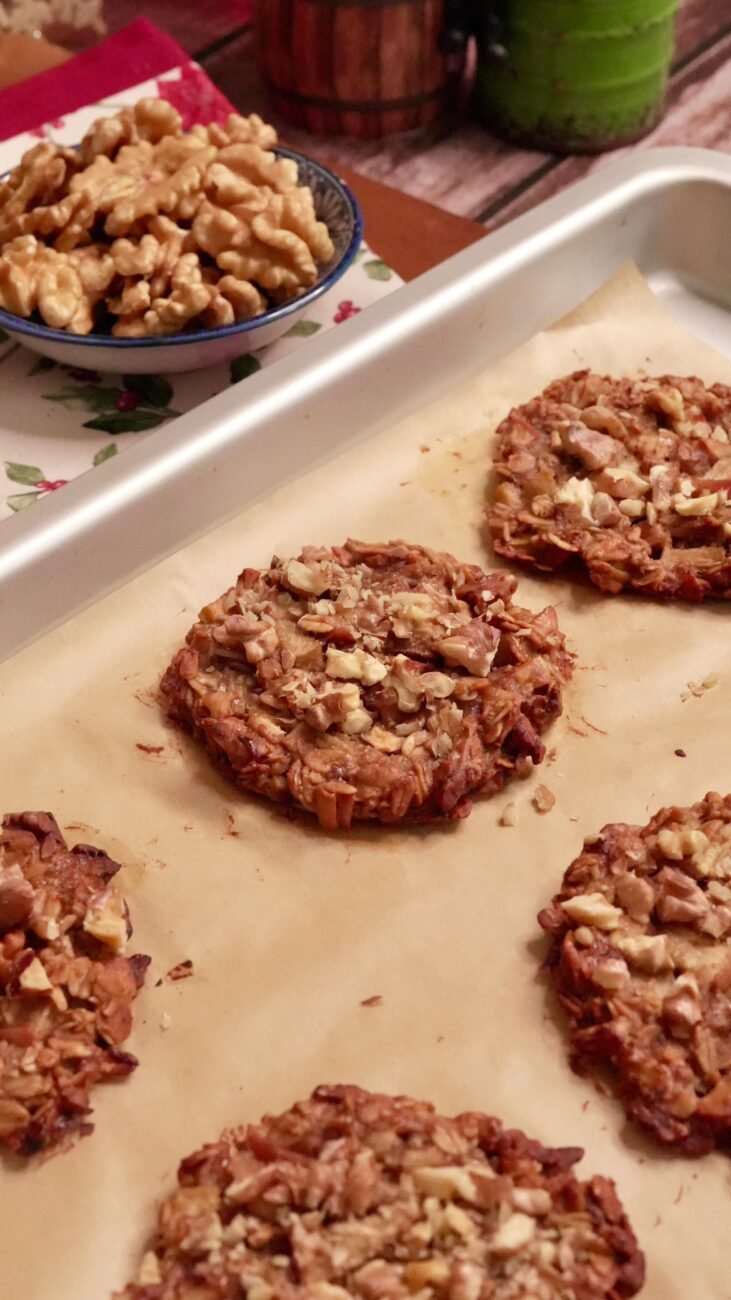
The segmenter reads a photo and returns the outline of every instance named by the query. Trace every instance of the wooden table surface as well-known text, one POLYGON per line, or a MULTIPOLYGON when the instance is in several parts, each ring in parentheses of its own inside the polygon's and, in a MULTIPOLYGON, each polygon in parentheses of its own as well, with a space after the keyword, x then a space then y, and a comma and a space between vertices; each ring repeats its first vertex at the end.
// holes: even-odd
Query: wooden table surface
MULTIPOLYGON (((576 180, 628 151, 620 150, 594 158, 582 156, 568 158, 510 147, 464 116, 447 130, 377 142, 320 139, 276 122, 283 140, 335 166, 351 182, 364 207, 368 237, 381 256, 407 280, 576 180)), ((657 129, 631 150, 641 150, 654 145, 700 145, 731 152, 731 0, 683 0, 679 14, 677 41, 666 116, 657 129)), ((265 89, 256 70, 250 21, 251 0, 148 0, 144 14, 180 42, 241 111, 259 111, 272 117, 265 89)), ((65 57, 65 52, 36 41, 8 49, 8 37, 0 37, 0 86, 65 57)), ((117 30, 140 14, 139 0, 106 0, 105 17, 110 31, 117 30)), ((86 33, 81 43, 89 44, 93 35, 86 33)))

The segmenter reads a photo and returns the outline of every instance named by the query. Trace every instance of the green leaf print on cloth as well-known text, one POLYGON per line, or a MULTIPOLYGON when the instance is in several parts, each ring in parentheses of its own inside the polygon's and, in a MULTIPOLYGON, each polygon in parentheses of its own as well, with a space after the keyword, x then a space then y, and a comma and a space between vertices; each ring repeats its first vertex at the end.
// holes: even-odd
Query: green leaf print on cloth
POLYGON ((54 360, 40 355, 33 363, 28 371, 29 378, 41 373, 45 373, 55 368, 57 364, 54 360))
POLYGON ((72 387, 68 386, 55 392, 44 394, 44 400, 59 403, 71 410, 76 406, 85 410, 102 412, 114 409, 125 391, 121 388, 100 386, 92 384, 80 384, 72 387))
POLYGON ((364 263, 363 266, 365 273, 370 279, 378 281, 386 281, 391 279, 393 275, 392 270, 380 259, 373 259, 364 263))
POLYGON ((295 322, 286 333, 285 337, 309 337, 321 329, 321 323, 316 321, 304 319, 295 322))
MULTIPOLYGON (((48 480, 40 467, 16 462, 5 461, 5 470, 7 478, 12 482, 26 485, 34 489, 28 492, 12 494, 6 498, 6 504, 9 509, 16 513, 26 509, 38 499, 51 493, 66 485, 67 479, 48 480)), ((97 466, 116 455, 118 450, 117 445, 112 442, 98 450, 92 459, 92 467, 97 466)))
POLYGON ((92 463, 95 467, 101 464, 105 461, 115 456, 118 451, 116 443, 109 443, 98 451, 95 455, 92 463))
POLYGON ((138 395, 144 404, 157 408, 168 408, 174 396, 173 388, 167 379, 156 375, 124 375, 124 384, 127 391, 138 395))
POLYGON ((35 489, 29 492, 9 495, 6 499, 6 504, 11 511, 18 512, 25 509, 36 501, 40 497, 57 490, 67 484, 65 479, 50 480, 46 479, 40 467, 17 462, 5 461, 5 470, 7 478, 12 482, 26 485, 35 489))
POLYGON ((252 355, 249 354, 236 358, 230 363, 230 380, 231 384, 237 383, 261 369, 261 364, 259 360, 252 355))
POLYGON ((64 368, 73 382, 42 396, 47 401, 59 403, 69 410, 81 409, 92 414, 94 418, 83 423, 82 427, 115 435, 148 431, 179 415, 170 405, 175 393, 169 380, 157 375, 124 375, 123 386, 103 384, 98 373, 64 368))
POLYGON ((44 478, 43 472, 39 467, 21 464, 13 462, 5 462, 5 468, 7 477, 13 482, 33 486, 44 478))
POLYGON ((150 430, 158 426, 171 416, 169 411, 164 412, 139 409, 127 413, 122 411, 113 411, 100 417, 84 422, 83 427, 89 429, 102 431, 113 435, 150 430))
POLYGON ((19 512, 31 505, 43 494, 39 491, 35 491, 22 494, 12 495, 7 498, 7 506, 14 512, 19 512))

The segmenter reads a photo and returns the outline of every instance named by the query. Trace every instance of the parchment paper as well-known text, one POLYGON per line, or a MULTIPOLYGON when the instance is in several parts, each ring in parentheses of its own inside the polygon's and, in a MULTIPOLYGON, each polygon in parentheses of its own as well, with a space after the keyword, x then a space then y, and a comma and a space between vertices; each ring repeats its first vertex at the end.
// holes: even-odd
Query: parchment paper
POLYGON ((643 822, 658 806, 731 788, 731 710, 727 656, 730 608, 663 606, 634 598, 607 598, 561 580, 520 579, 523 602, 537 609, 552 601, 580 660, 564 715, 547 739, 556 752, 530 780, 514 785, 457 826, 416 831, 378 829, 331 837, 235 793, 162 718, 149 694, 200 605, 223 590, 245 564, 263 564, 306 543, 404 536, 491 566, 481 521, 492 428, 509 407, 572 368, 696 372, 706 379, 731 381, 731 366, 671 321, 634 269, 627 268, 578 311, 458 392, 285 489, 107 599, 0 668, 2 809, 51 808, 74 840, 99 842, 128 866, 121 878, 136 923, 133 949, 154 956, 130 1045, 142 1062, 130 1080, 95 1093, 96 1132, 70 1152, 39 1166, 1 1166, 2 1300, 100 1300, 133 1275, 160 1196, 172 1187, 178 1160, 225 1127, 286 1107, 321 1082, 349 1082, 430 1099, 446 1112, 483 1109, 549 1144, 584 1145, 582 1172, 614 1176, 649 1261, 645 1300, 722 1300, 730 1294, 731 1165, 724 1155, 689 1161, 665 1154, 625 1125, 619 1106, 568 1070, 564 1032, 537 971, 543 947, 535 919, 587 835, 611 819, 643 822), (553 812, 540 817, 529 802, 538 781, 558 796, 553 812), (174 962, 193 959, 193 978, 154 986, 174 962), (687 684, 715 673, 720 684, 683 702, 687 684), (498 826, 501 808, 517 800, 521 819, 514 829, 498 826), (146 754, 137 745, 164 745, 162 755, 146 754))

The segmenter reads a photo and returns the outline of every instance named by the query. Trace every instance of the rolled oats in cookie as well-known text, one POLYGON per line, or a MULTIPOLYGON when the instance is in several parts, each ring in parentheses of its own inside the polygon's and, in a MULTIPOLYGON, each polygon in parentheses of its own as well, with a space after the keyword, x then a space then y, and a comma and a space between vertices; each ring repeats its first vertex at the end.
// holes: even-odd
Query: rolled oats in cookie
POLYGON ((143 981, 149 957, 125 955, 131 928, 125 899, 111 882, 120 866, 99 849, 81 844, 69 850, 55 820, 48 813, 26 813, 5 816, 0 831, 0 1142, 23 1156, 63 1145, 73 1136, 90 1133, 90 1092, 98 1082, 124 1077, 136 1068, 137 1059, 121 1047, 132 1030, 132 1003, 143 981))
POLYGON ((551 607, 535 615, 511 603, 517 582, 506 572, 486 574, 476 566, 407 542, 368 544, 351 540, 339 548, 306 547, 297 559, 273 559, 270 569, 245 568, 234 587, 204 609, 161 681, 169 714, 202 741, 224 772, 243 788, 314 813, 325 830, 341 829, 362 818, 388 822, 466 817, 471 808, 471 794, 497 791, 514 772, 523 773, 544 757, 541 734, 561 710, 562 689, 573 667, 551 607))
POLYGON ((555 382, 539 396, 512 411, 498 428, 495 466, 498 480, 487 512, 496 553, 543 570, 554 571, 571 562, 584 568, 592 582, 611 595, 629 588, 656 596, 694 600, 731 597, 731 387, 719 383, 708 387, 697 378, 669 376, 636 379, 601 376, 584 369, 555 382))
POLYGON ((712 793, 690 808, 663 808, 644 828, 619 823, 606 826, 569 867, 559 893, 537 919, 553 939, 546 963, 569 1018, 572 1061, 577 1070, 609 1072, 629 1118, 648 1128, 657 1139, 691 1154, 700 1154, 731 1140, 731 797, 712 793))
POLYGON ((612 1182, 600 1176, 581 1183, 571 1169, 584 1153, 578 1148, 548 1149, 483 1114, 465 1113, 451 1119, 436 1114, 431 1104, 344 1087, 322 1087, 283 1114, 232 1130, 180 1163, 177 1189, 160 1206, 157 1231, 137 1276, 114 1300, 226 1300, 238 1294, 252 1300, 397 1300, 414 1295, 429 1300, 618 1300, 636 1295, 644 1280, 644 1260, 612 1182))

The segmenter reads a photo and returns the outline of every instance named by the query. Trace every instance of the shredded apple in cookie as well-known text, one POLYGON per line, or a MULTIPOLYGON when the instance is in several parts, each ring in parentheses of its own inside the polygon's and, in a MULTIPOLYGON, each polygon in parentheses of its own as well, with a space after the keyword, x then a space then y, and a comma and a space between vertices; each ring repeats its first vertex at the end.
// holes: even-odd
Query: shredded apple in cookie
POLYGON ((547 962, 570 1022, 572 1058, 577 1069, 611 1066, 617 1092, 630 1118, 647 1127, 658 1140, 697 1155, 731 1139, 731 798, 712 793, 691 808, 664 808, 644 827, 616 824, 606 826, 568 869, 560 891, 538 919, 553 939, 547 962))
POLYGON ((351 541, 333 550, 307 546, 298 559, 273 560, 269 570, 245 569, 234 586, 204 610, 161 681, 169 713, 202 740, 223 770, 242 787, 314 813, 326 830, 345 828, 358 818, 394 822, 404 819, 458 818, 470 813, 472 793, 497 791, 516 769, 521 774, 544 757, 540 734, 561 711, 561 693, 573 665, 550 607, 535 615, 512 604, 516 583, 508 573, 486 573, 451 556, 402 542, 372 545, 351 541))
POLYGON ((731 596, 731 388, 720 383, 707 388, 698 378, 616 379, 582 370, 550 385, 539 397, 513 410, 498 428, 494 466, 499 480, 487 514, 497 553, 550 572, 578 560, 598 587, 613 595, 628 587, 653 595, 694 600, 731 596))
POLYGON ((161 1204, 156 1236, 143 1260, 137 1281, 117 1294, 116 1300, 271 1300, 434 1300, 617 1300, 636 1295, 644 1280, 644 1261, 612 1182, 599 1176, 580 1183, 571 1169, 584 1153, 578 1148, 549 1149, 483 1115, 469 1112, 452 1119, 439 1116, 428 1103, 368 1093, 355 1087, 319 1087, 309 1099, 277 1117, 231 1130, 181 1163, 178 1189, 161 1204))
POLYGON ((13 1151, 26 1155, 60 1145, 70 1135, 90 1133, 90 1091, 99 1082, 128 1075, 137 1065, 136 1058, 121 1048, 132 1029, 132 1004, 142 983, 150 958, 124 955, 131 928, 126 902, 111 881, 120 867, 101 850, 83 844, 69 850, 54 819, 48 813, 27 813, 5 816, 0 833, 0 1139, 13 1151))

